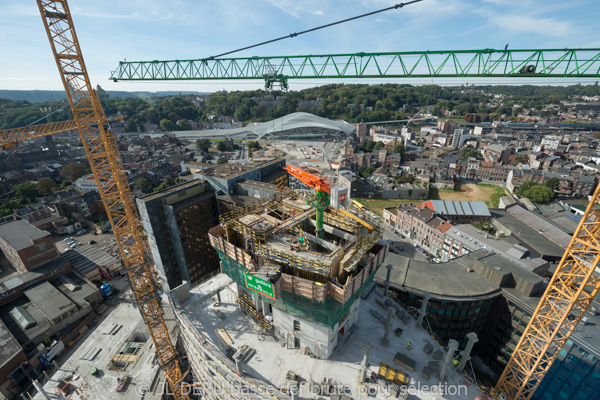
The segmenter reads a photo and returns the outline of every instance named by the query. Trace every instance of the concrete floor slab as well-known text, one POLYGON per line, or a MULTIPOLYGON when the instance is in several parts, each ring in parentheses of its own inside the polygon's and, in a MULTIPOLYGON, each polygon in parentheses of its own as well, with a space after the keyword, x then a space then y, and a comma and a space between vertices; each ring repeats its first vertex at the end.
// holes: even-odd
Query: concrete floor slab
MULTIPOLYGON (((300 353, 300 349, 289 349, 285 347, 273 337, 264 335, 251 319, 240 311, 236 303, 237 294, 234 284, 221 291, 221 304, 216 306, 206 296, 206 289, 199 287, 192 290, 190 298, 182 304, 182 310, 196 328, 218 347, 225 351, 217 338, 216 330, 222 327, 233 341, 232 347, 236 349, 243 345, 247 345, 256 350, 256 354, 246 363, 242 364, 242 369, 245 376, 261 380, 279 388, 287 386, 286 375, 290 370, 299 375, 304 383, 301 387, 300 398, 313 398, 310 393, 311 383, 317 384, 325 379, 330 379, 335 385, 348 387, 349 393, 354 399, 365 398, 359 392, 357 381, 364 345, 368 344, 372 346, 369 358, 369 373, 378 371, 381 362, 408 374, 410 378, 411 399, 434 400, 446 399, 451 400, 475 399, 481 392, 475 385, 464 386, 464 375, 452 371, 446 385, 447 394, 443 395, 429 389, 432 385, 439 385, 438 374, 433 373, 430 379, 421 379, 422 369, 432 360, 432 355, 436 350, 445 351, 424 329, 415 326, 415 321, 411 319, 405 324, 398 317, 394 317, 388 345, 382 345, 381 340, 384 334, 384 325, 372 315, 371 309, 384 316, 388 313, 375 299, 382 298, 382 294, 378 289, 374 290, 367 299, 361 301, 358 321, 353 333, 345 332, 350 337, 343 337, 330 359, 320 360, 300 353), (416 362, 415 372, 406 371, 393 361, 398 351, 411 358, 416 362), (429 355, 424 352, 423 348, 428 342, 435 349, 429 355), (398 328, 402 329, 401 336, 396 336, 393 332, 398 328), (407 342, 411 342, 410 351, 407 342)), ((376 397, 386 398, 385 393, 381 392, 376 397)))

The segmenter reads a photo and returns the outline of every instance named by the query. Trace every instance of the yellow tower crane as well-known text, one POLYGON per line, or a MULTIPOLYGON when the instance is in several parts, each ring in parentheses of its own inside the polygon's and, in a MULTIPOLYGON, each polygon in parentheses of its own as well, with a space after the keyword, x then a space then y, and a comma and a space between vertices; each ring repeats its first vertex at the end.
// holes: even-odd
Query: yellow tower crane
MULTIPOLYGON (((6 150, 15 150, 20 142, 66 132, 73 131, 78 129, 76 120, 68 120, 66 121, 62 121, 10 129, 0 130, 0 147, 6 150)), ((127 116, 123 115, 120 115, 111 119, 111 121, 123 119, 127 116)), ((93 118, 84 122, 94 124, 97 123, 93 118)))
POLYGON ((507 400, 529 400, 541 382, 567 340, 600 290, 600 276, 595 272, 600 261, 600 186, 598 186, 555 272, 532 317, 501 376, 492 394, 496 399, 507 400))
POLYGON ((120 251, 138 307, 147 326, 158 356, 158 360, 169 384, 171 391, 176 399, 188 399, 183 380, 187 373, 182 371, 180 357, 170 338, 159 299, 158 285, 152 260, 145 241, 142 228, 119 153, 116 139, 110 132, 107 125, 109 121, 91 84, 74 27, 71 14, 66 0, 36 0, 75 122, 85 150, 120 251))

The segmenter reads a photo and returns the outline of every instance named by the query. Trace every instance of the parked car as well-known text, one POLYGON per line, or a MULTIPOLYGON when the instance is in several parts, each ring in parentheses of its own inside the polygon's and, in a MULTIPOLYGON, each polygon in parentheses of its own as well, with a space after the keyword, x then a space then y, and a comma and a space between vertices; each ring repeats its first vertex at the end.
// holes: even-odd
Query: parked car
POLYGON ((417 250, 422 253, 425 253, 424 249, 420 248, 417 247, 417 250))
POLYGON ((92 245, 98 243, 94 240, 92 240, 88 242, 91 246, 92 245))
POLYGON ((418 248, 418 245, 415 243, 411 243, 412 246, 416 248, 418 248))
POLYGON ((73 248, 80 245, 80 243, 72 242, 74 243, 70 243, 69 246, 71 248, 73 248))
POLYGON ((79 230, 75 233, 78 235, 79 235, 83 234, 87 232, 85 229, 80 229, 82 230, 79 230))
POLYGON ((433 261, 436 263, 441 263, 441 260, 437 258, 433 258, 433 261))

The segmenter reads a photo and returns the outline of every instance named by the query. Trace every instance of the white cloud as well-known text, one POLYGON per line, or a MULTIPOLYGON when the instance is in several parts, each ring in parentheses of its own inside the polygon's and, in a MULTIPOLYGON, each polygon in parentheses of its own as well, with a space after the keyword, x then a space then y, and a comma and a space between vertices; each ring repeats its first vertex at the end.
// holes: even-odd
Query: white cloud
POLYGON ((533 33, 544 36, 558 37, 571 36, 574 32, 574 28, 569 21, 561 21, 551 18, 538 18, 530 16, 520 15, 494 15, 489 17, 489 21, 501 28, 512 31, 533 33))

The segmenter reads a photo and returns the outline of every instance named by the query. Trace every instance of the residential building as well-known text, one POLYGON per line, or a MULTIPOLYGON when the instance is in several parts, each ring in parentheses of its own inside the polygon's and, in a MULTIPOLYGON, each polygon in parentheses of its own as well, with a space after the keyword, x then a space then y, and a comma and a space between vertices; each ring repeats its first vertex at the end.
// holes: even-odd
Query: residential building
POLYGON ((511 154, 511 149, 507 147, 500 145, 494 144, 490 144, 484 148, 486 154, 489 154, 497 161, 502 164, 506 164, 508 161, 511 154))
POLYGON ((81 177, 74 182, 74 185, 81 191, 85 193, 85 192, 89 192, 94 191, 98 192, 98 190, 96 182, 92 174, 90 174, 81 177))
POLYGON ((465 128, 458 128, 454 130, 454 132, 451 146, 457 149, 461 147, 468 138, 469 136, 469 130, 465 128))
POLYGON ((58 258, 59 254, 55 246, 51 236, 48 232, 40 230, 25 220, 18 220, 0 225, 0 248, 4 255, 17 271, 22 272, 26 272, 58 258))
POLYGON ((442 254, 445 232, 453 226, 444 218, 429 208, 419 208, 408 204, 404 204, 394 209, 385 209, 383 215, 386 222, 391 223, 395 221, 396 225, 390 225, 402 234, 413 240, 432 254, 437 255, 442 254), (396 216, 391 216, 392 211, 396 213, 396 216))

